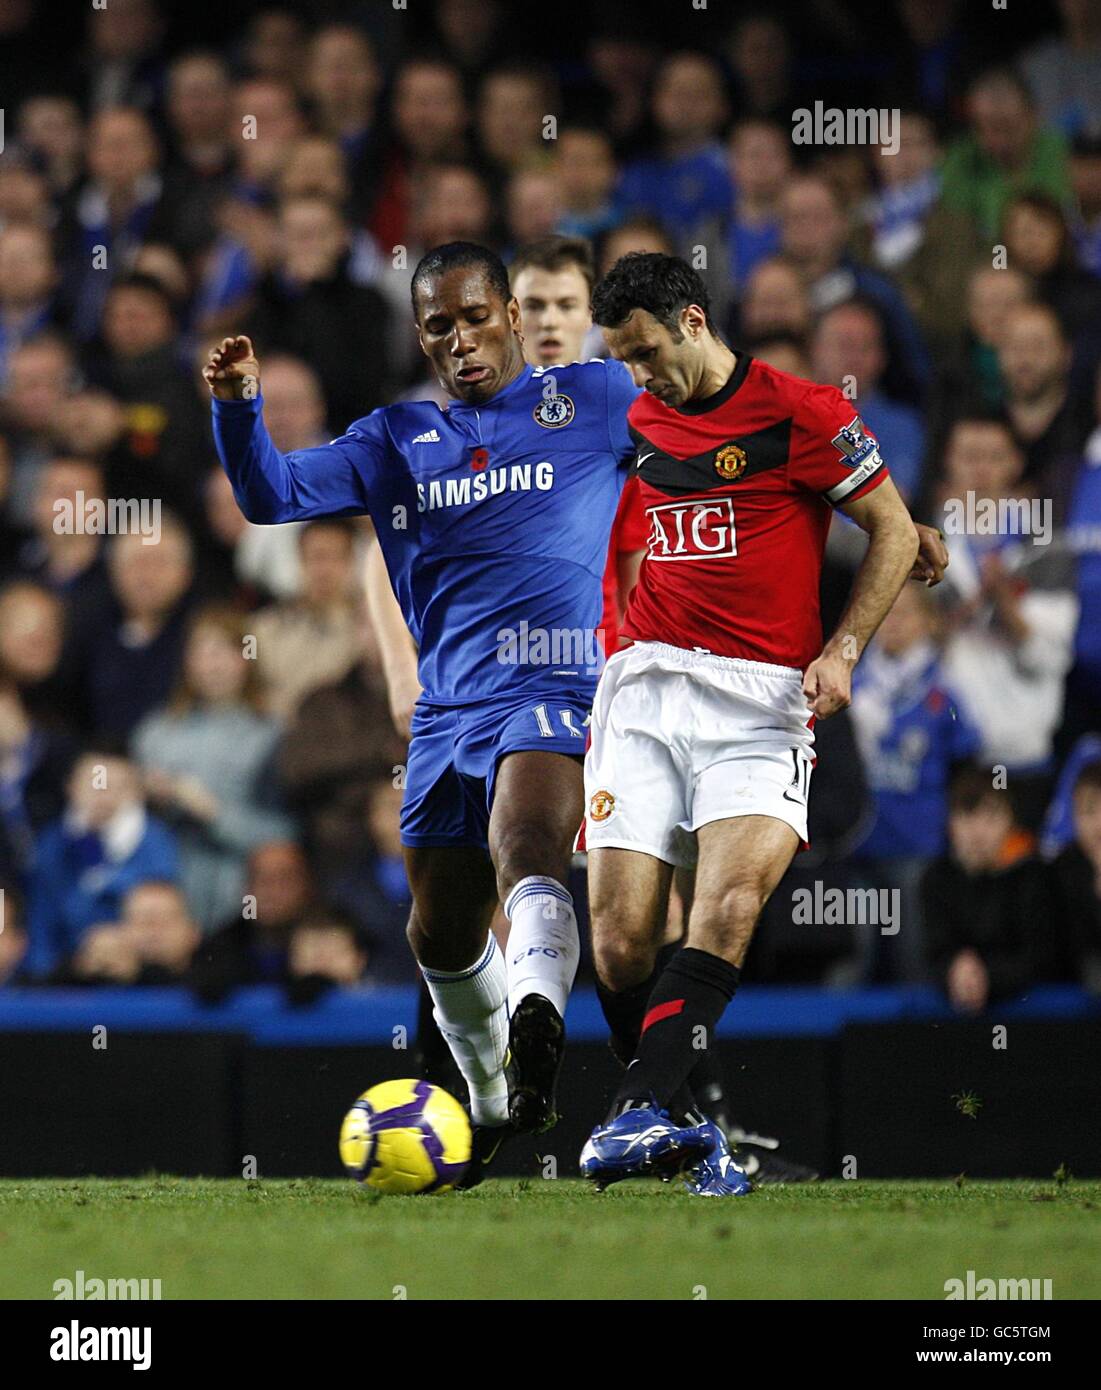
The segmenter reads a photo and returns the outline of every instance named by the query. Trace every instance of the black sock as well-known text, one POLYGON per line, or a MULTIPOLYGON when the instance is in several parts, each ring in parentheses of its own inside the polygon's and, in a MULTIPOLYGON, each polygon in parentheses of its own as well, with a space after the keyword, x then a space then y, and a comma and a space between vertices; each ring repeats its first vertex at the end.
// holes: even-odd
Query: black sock
POLYGON ((635 1055, 642 1023, 656 979, 655 973, 645 980, 627 990, 617 991, 608 990, 598 979, 597 992, 609 1030, 611 1049, 623 1067, 627 1067, 635 1055))
POLYGON ((617 1113, 633 1102, 655 1103, 659 1109, 685 1108, 686 1082, 699 1060, 701 1036, 707 1047, 711 1047, 714 1029, 736 989, 741 972, 720 957, 689 946, 678 950, 659 978, 648 1003, 635 1060, 626 1073, 612 1108, 617 1113))

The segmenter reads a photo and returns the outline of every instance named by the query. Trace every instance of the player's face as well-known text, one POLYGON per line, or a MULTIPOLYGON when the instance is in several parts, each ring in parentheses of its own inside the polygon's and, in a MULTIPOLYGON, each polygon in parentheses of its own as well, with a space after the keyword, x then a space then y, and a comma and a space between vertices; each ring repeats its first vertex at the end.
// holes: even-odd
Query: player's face
POLYGON ((418 325, 421 348, 432 363, 441 385, 451 396, 471 405, 486 401, 516 377, 524 364, 519 337, 520 311, 514 296, 506 301, 490 287, 483 272, 476 267, 457 267, 418 287, 418 325))
POLYGON ((622 325, 602 330, 611 354, 629 368, 634 382, 667 406, 674 407, 681 405, 692 397, 700 375, 702 364, 698 336, 690 336, 689 327, 699 328, 705 321, 701 309, 691 306, 682 312, 679 343, 667 327, 646 310, 636 309, 622 325))
POLYGON ((584 275, 575 268, 550 271, 535 267, 526 267, 517 275, 512 288, 520 307, 525 358, 534 366, 546 366, 579 360, 585 336, 591 326, 591 316, 588 286, 584 275))

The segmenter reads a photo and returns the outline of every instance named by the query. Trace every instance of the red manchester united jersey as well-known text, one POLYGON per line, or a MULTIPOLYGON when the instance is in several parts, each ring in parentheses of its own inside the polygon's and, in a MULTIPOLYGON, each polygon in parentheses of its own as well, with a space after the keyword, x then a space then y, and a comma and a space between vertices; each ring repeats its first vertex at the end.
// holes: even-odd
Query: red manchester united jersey
POLYGON ((888 475, 874 438, 867 433, 853 406, 836 388, 807 382, 739 353, 733 374, 722 390, 707 399, 672 409, 644 392, 632 405, 627 416, 638 450, 635 469, 650 524, 646 555, 621 629, 624 637, 802 669, 819 655, 822 643, 819 596, 822 557, 833 506, 854 500, 878 486, 888 475))

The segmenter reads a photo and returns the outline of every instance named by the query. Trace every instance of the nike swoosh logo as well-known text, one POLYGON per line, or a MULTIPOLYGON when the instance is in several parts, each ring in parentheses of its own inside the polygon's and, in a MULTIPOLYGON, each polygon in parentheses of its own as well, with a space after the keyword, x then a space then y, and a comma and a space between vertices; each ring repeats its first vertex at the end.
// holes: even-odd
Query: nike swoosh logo
POLYGON ((656 451, 652 451, 644 455, 639 455, 637 460, 636 467, 641 468, 644 462, 651 457, 653 457, 656 451))

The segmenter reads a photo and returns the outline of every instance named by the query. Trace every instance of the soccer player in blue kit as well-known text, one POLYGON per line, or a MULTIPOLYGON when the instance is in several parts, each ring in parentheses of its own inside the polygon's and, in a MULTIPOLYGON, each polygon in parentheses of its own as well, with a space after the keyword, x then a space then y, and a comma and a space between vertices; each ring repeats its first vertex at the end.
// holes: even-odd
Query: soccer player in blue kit
POLYGON ((555 1122, 554 1087, 564 1042, 563 1014, 580 956, 576 920, 566 882, 572 847, 584 810, 582 760, 599 663, 594 644, 602 607, 602 574, 625 467, 635 456, 625 416, 638 391, 622 363, 595 360, 540 370, 523 361, 519 310, 501 260, 481 246, 457 241, 428 252, 414 271, 411 289, 420 342, 451 402, 445 411, 429 401, 390 405, 358 420, 329 445, 281 455, 263 426, 260 367, 248 338, 227 338, 212 352, 203 373, 212 393, 215 441, 241 511, 254 523, 275 524, 324 516, 371 515, 402 614, 419 646, 420 699, 415 710, 400 826, 414 905, 407 934, 434 1002, 434 1013, 469 1088, 476 1149, 467 1184, 474 1183, 508 1132, 539 1132, 555 1122), (489 927, 498 897, 510 921, 507 963, 489 927))

